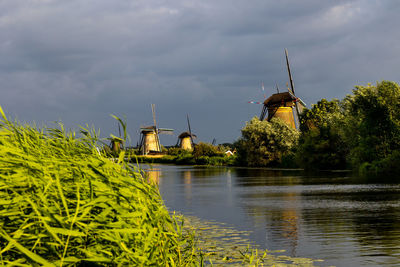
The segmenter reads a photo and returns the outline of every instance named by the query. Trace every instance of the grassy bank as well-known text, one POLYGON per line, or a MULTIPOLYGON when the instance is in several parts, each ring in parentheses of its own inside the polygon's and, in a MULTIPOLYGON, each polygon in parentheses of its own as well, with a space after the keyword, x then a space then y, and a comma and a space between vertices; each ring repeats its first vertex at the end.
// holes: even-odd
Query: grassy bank
POLYGON ((131 159, 135 164, 136 160, 140 163, 162 163, 166 164, 187 165, 198 165, 221 166, 235 166, 235 157, 219 156, 211 156, 213 157, 206 156, 202 156, 197 158, 190 154, 184 154, 180 155, 166 155, 162 157, 155 158, 144 156, 136 156, 131 159))

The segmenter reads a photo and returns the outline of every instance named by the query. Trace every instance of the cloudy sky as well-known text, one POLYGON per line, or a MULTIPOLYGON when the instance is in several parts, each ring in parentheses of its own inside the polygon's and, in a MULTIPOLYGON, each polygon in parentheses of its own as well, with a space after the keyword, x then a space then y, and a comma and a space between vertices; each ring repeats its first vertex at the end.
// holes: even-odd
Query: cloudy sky
POLYGON ((284 91, 288 81, 283 48, 288 49, 297 94, 310 106, 322 98, 341 98, 350 93, 354 86, 384 80, 399 81, 400 57, 400 5, 400 1, 370 0, 347 1, 295 0, 230 0, 172 0, 0 0, 0 104, 9 116, 25 122, 51 125, 52 121, 61 121, 72 129, 87 122, 101 129, 101 136, 106 137, 119 131, 111 114, 127 117, 128 131, 135 146, 139 136, 139 126, 152 124, 151 103, 156 105, 158 126, 175 129, 175 136, 162 137, 165 146, 174 144, 178 134, 186 129, 186 113, 190 116, 193 131, 200 141, 210 142, 216 137, 217 143, 232 142, 240 136, 240 130, 251 117, 260 114, 261 106, 246 103, 251 100, 262 101, 261 81, 264 82, 267 95, 275 92, 275 83, 284 91))

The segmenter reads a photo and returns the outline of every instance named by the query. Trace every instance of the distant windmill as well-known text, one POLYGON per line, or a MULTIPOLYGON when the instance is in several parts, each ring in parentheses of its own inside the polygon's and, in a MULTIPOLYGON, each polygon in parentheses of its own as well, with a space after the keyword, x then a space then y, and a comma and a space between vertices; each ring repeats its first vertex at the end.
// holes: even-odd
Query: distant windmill
POLYGON ((141 132, 141 136, 140 141, 139 150, 142 155, 154 154, 158 154, 161 153, 161 146, 159 138, 159 134, 171 134, 173 133, 173 129, 161 128, 157 128, 155 112, 155 105, 151 103, 154 126, 148 126, 142 127, 140 128, 141 132))
POLYGON ((111 142, 109 147, 110 147, 112 151, 117 153, 122 149, 124 149, 124 142, 125 142, 127 137, 126 132, 126 123, 116 116, 111 114, 112 117, 118 121, 118 127, 119 137, 115 136, 111 134, 111 136, 109 139, 111 142), (124 131, 124 136, 122 139, 121 133, 121 129, 120 127, 122 124, 124 131))
POLYGON ((300 126, 299 116, 303 109, 306 105, 300 98, 296 97, 294 87, 293 79, 291 73, 288 57, 287 48, 285 50, 286 61, 290 84, 290 88, 288 88, 288 92, 281 93, 277 93, 272 95, 263 102, 263 108, 260 116, 260 120, 264 120, 268 112, 267 120, 270 121, 273 117, 277 117, 281 119, 291 126, 291 127, 295 128, 300 126), (295 110, 292 110, 294 106, 295 110))
POLYGON ((118 124, 119 137, 112 136, 110 139, 111 140, 110 145, 112 151, 118 153, 122 148, 123 150, 123 140, 121 136, 120 124, 118 124))
POLYGON ((188 131, 186 132, 181 133, 178 137, 178 146, 183 149, 186 150, 193 150, 194 146, 194 143, 193 138, 194 140, 197 136, 192 133, 189 119, 189 118, 188 114, 187 117, 188 131))

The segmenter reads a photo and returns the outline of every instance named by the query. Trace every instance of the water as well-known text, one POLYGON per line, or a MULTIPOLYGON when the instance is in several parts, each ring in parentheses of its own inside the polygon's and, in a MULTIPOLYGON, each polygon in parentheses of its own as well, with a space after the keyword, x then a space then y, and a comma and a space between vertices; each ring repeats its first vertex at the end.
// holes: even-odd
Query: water
POLYGON ((324 266, 400 266, 400 184, 393 184, 361 181, 344 173, 327 173, 316 176, 308 176, 300 171, 286 171, 259 169, 216 167, 209 168, 181 166, 155 165, 149 175, 151 179, 158 181, 161 194, 168 208, 189 215, 193 215, 202 219, 225 223, 239 230, 251 231, 250 239, 261 248, 271 250, 287 250, 284 254, 294 257, 306 257, 325 260, 317 265, 324 266))

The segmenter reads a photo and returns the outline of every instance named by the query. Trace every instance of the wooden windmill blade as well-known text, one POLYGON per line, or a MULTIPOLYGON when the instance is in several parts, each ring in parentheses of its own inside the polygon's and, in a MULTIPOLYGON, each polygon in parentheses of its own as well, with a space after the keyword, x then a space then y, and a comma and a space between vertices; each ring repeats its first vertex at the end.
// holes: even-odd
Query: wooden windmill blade
POLYGON ((289 78, 290 86, 292 94, 295 95, 294 85, 291 72, 290 67, 288 56, 288 52, 286 48, 285 47, 285 51, 286 61, 287 67, 289 78))
MULTIPOLYGON (((261 87, 264 99, 265 101, 266 97, 265 90, 263 80, 261 83, 261 87)), ((248 103, 253 104, 263 104, 263 101, 248 101, 248 103)))
POLYGON ((158 128, 158 133, 161 134, 173 135, 173 133, 174 129, 164 128, 158 128))
POLYGON ((153 119, 154 125, 155 129, 156 127, 156 123, 155 108, 155 104, 151 104, 152 112, 153 119))
MULTIPOLYGON (((288 52, 286 48, 285 47, 285 52, 287 68, 289 77, 290 84, 290 88, 289 92, 292 93, 295 98, 296 98, 294 86, 293 80, 290 67, 288 56, 288 52)), ((300 127, 300 114, 298 101, 295 101, 296 114, 295 119, 297 122, 298 127, 300 127)))
POLYGON ((192 134, 190 125, 189 116, 187 113, 187 118, 188 128, 190 136, 192 147, 194 147, 194 143, 192 134))
POLYGON ((264 120, 267 112, 267 107, 268 106, 264 105, 262 111, 260 115, 259 120, 262 121, 264 120))
POLYGON ((145 153, 144 142, 144 136, 142 132, 140 134, 140 143, 139 148, 138 148, 142 155, 146 154, 145 153))
MULTIPOLYGON (((263 93, 264 101, 248 101, 247 103, 253 104, 257 104, 259 105, 264 104, 264 102, 266 98, 265 90, 263 80, 261 83, 261 88, 263 93)), ((265 118, 266 112, 266 107, 265 104, 263 108, 260 116, 259 119, 262 120, 265 118)))
POLYGON ((159 151, 161 151, 161 146, 158 134, 159 134, 159 130, 157 128, 156 121, 155 108, 155 104, 151 104, 153 120, 154 124, 154 132, 156 141, 158 148, 159 151))

